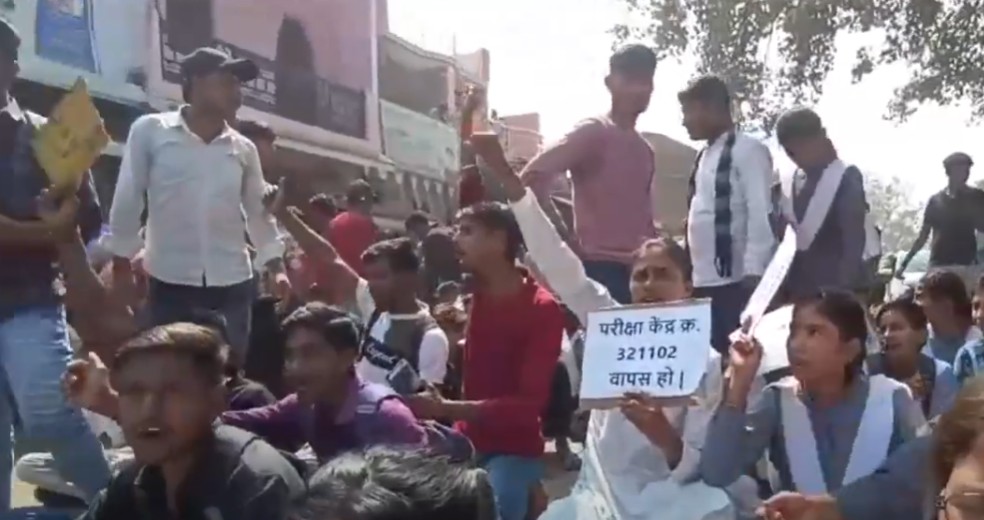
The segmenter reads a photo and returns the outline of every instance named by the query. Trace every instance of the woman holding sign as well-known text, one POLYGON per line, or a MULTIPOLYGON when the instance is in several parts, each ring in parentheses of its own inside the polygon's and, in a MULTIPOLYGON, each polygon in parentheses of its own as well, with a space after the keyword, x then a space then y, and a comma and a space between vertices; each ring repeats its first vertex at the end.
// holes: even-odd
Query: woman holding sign
POLYGON ((770 476, 773 492, 792 491, 809 494, 826 494, 874 472, 896 448, 915 436, 916 431, 924 422, 921 411, 904 385, 884 376, 865 376, 862 367, 865 356, 864 346, 868 333, 864 309, 854 296, 845 292, 824 292, 794 305, 788 348, 792 376, 767 387, 763 398, 748 406, 748 395, 762 359, 762 347, 756 341, 742 339, 731 346, 730 373, 725 391, 726 397, 710 424, 700 473, 709 485, 726 485, 751 468, 767 453, 773 469, 770 476))
MULTIPOLYGON (((734 519, 735 513, 726 492, 696 482, 707 421, 721 397, 720 357, 712 352, 707 363, 706 374, 694 397, 695 405, 665 407, 658 401, 643 395, 626 395, 617 411, 593 411, 589 427, 584 461, 578 483, 569 497, 553 503, 540 519, 577 520, 613 519, 630 520, 654 520, 668 518, 679 520, 734 519)), ((472 139, 474 149, 497 175, 508 197, 533 261, 562 301, 586 324, 588 313, 619 305, 604 286, 588 278, 579 259, 562 239, 531 193, 526 190, 507 162, 497 139, 493 134, 475 134, 472 139)), ((645 241, 633 256, 629 289, 633 304, 649 304, 679 301, 690 297, 692 268, 687 253, 669 237, 645 241)))

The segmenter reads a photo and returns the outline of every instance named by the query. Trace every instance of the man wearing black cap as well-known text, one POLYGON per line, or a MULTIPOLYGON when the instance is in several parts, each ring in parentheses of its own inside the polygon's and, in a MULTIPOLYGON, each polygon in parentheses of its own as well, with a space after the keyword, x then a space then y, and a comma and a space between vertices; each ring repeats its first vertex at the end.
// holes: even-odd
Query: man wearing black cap
POLYGON ((253 272, 247 247, 246 233, 256 250, 256 266, 271 272, 280 297, 287 297, 290 288, 282 261, 284 247, 273 219, 265 210, 262 199, 266 186, 256 145, 230 125, 241 103, 241 83, 256 79, 259 69, 250 60, 236 59, 217 49, 201 48, 186 56, 182 64, 184 105, 176 111, 142 116, 131 127, 110 216, 110 233, 106 244, 114 254, 114 280, 132 280, 131 260, 144 244, 139 233, 142 212, 147 209, 146 268, 150 276, 147 308, 151 325, 171 323, 189 307, 218 312, 226 319, 233 358, 241 363, 248 347, 250 315, 254 293, 253 272))
POLYGON ((629 303, 629 271, 632 254, 644 240, 656 236, 653 215, 651 186, 655 166, 653 151, 648 143, 635 129, 637 119, 647 109, 652 92, 656 58, 652 50, 640 45, 629 45, 617 51, 610 59, 610 71, 604 82, 611 95, 611 107, 608 114, 584 120, 556 144, 549 146, 528 164, 521 174, 524 181, 535 193, 554 224, 570 246, 581 253, 588 276, 606 286, 614 298, 623 303, 629 303), (569 232, 550 198, 557 182, 566 172, 570 172, 575 194, 574 233, 569 232))
POLYGON ((5 20, 0 20, 0 122, 0 355, 0 433, 0 474, 0 512, 9 509, 12 468, 10 434, 14 417, 20 419, 18 432, 51 450, 60 475, 77 486, 83 496, 93 497, 109 480, 109 470, 98 441, 79 411, 66 403, 60 385, 61 376, 72 356, 62 302, 63 280, 57 262, 56 237, 78 224, 83 237, 88 241, 98 236, 101 225, 100 211, 90 175, 86 175, 75 197, 65 197, 61 214, 63 218, 56 224, 38 219, 38 197, 48 184, 46 175, 35 159, 31 144, 37 128, 44 123, 44 118, 20 108, 9 92, 19 71, 18 54, 20 39, 15 29, 5 20))
POLYGON ((969 288, 976 287, 976 278, 980 271, 977 267, 977 248, 976 231, 984 229, 984 191, 967 185, 973 161, 967 153, 957 152, 946 157, 943 162, 944 170, 948 180, 946 188, 931 197, 927 204, 920 232, 911 249, 897 268, 896 276, 901 278, 913 256, 923 248, 932 235, 930 250, 930 267, 934 269, 948 269, 960 274, 969 288))
POLYGON ((863 256, 866 241, 865 220, 867 210, 862 175, 858 168, 840 160, 819 116, 811 109, 799 108, 784 113, 777 122, 776 133, 778 141, 798 169, 780 177, 782 194, 781 207, 784 224, 792 226, 796 231, 797 252, 785 282, 786 296, 792 300, 814 296, 822 288, 833 288, 851 291, 858 289, 864 282, 863 256))

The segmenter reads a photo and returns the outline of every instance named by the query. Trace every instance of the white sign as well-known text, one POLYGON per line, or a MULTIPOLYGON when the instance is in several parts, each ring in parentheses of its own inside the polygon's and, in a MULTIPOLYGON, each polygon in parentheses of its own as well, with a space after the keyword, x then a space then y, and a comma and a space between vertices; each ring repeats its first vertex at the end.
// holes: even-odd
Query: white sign
POLYGON ((589 313, 586 326, 585 348, 580 396, 581 400, 603 400, 620 398, 627 392, 641 392, 656 397, 687 397, 696 390, 707 368, 710 345, 711 306, 709 300, 693 300, 666 305, 639 307, 629 306, 603 310, 589 313))
POLYGON ((742 313, 740 323, 744 324, 750 320, 749 332, 753 333, 755 328, 763 316, 782 285, 793 262, 797 251, 796 233, 791 226, 786 226, 784 237, 768 266, 760 282, 752 294, 746 307, 742 313))

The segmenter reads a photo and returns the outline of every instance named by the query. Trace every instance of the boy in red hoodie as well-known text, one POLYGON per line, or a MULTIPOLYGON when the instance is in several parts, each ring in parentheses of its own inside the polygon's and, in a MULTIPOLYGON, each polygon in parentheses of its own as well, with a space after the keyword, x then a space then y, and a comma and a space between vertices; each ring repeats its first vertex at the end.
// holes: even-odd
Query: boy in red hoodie
POLYGON ((516 263, 522 247, 522 235, 510 210, 502 204, 484 202, 462 210, 455 239, 462 267, 473 275, 476 282, 465 341, 463 368, 463 396, 461 401, 446 400, 432 393, 414 398, 415 411, 429 417, 452 420, 471 439, 480 455, 479 462, 489 473, 501 520, 525 520, 531 489, 539 483, 543 470, 541 459, 544 449, 539 417, 548 400, 552 375, 560 352, 564 323, 563 313, 554 298, 516 263))

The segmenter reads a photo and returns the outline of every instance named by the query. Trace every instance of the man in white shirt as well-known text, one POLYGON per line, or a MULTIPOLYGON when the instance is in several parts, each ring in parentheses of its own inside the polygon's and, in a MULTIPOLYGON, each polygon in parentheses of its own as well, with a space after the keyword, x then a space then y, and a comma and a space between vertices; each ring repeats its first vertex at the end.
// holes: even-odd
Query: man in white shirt
POLYGON ((114 280, 132 281, 131 260, 144 245, 139 233, 142 213, 147 210, 145 267, 150 277, 147 308, 150 325, 167 324, 188 314, 188 307, 219 312, 226 321, 234 361, 243 363, 248 345, 250 317, 255 288, 246 237, 247 232, 256 252, 256 265, 271 272, 281 297, 290 289, 282 261, 284 248, 272 216, 266 213, 263 203, 265 184, 256 145, 229 125, 241 103, 241 83, 257 78, 258 67, 248 60, 237 60, 216 49, 202 48, 188 55, 182 63, 184 105, 176 111, 143 116, 132 124, 110 214, 110 232, 106 244, 114 256, 114 280))
POLYGON ((732 119, 730 93, 725 83, 717 77, 705 76, 696 80, 678 96, 683 112, 683 123, 692 139, 706 141, 707 145, 699 154, 691 177, 687 237, 693 267, 694 296, 712 298, 712 344, 723 355, 729 347, 728 335, 739 326, 740 314, 771 258, 776 243, 770 222, 772 165, 771 154, 764 144, 737 129, 732 119))

